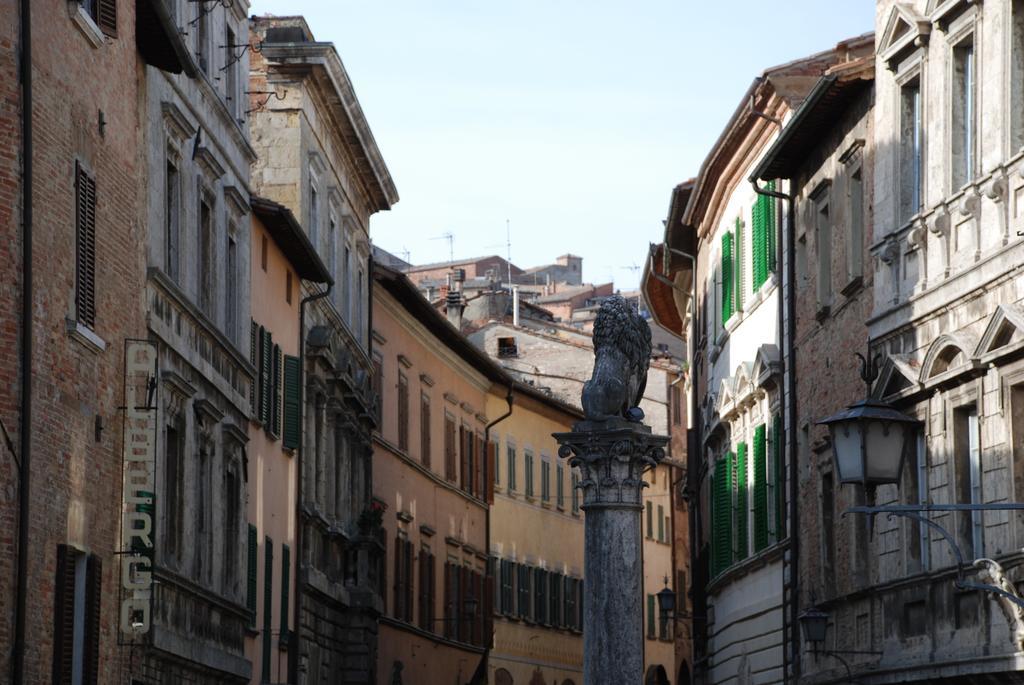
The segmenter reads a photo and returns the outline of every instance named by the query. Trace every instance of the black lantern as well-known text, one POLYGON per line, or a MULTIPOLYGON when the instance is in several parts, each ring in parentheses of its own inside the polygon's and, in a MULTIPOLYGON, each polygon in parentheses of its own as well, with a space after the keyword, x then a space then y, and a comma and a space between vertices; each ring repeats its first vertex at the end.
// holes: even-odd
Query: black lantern
POLYGON ((828 614, 814 607, 802 611, 798 618, 805 640, 815 646, 825 641, 828 624, 828 614))
POLYGON ((660 591, 656 595, 661 617, 665 619, 670 616, 674 615, 676 596, 675 592, 667 586, 660 591))
POLYGON ((898 484, 906 454, 915 443, 914 437, 920 422, 916 419, 901 413, 887 403, 869 398, 851 405, 845 410, 818 422, 829 428, 838 480, 842 483, 856 483, 867 487, 885 484, 898 484))

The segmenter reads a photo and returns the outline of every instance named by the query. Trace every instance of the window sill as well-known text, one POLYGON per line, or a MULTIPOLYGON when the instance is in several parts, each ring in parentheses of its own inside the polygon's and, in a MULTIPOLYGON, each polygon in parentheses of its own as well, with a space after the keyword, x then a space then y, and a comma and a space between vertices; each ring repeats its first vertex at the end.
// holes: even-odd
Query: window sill
POLYGON ((77 321, 67 318, 65 318, 66 330, 69 336, 83 345, 93 353, 101 353, 105 351, 107 343, 94 332, 86 326, 77 321))
POLYGON ((106 37, 91 17, 82 6, 78 0, 68 0, 67 5, 69 15, 73 22, 93 48, 101 48, 105 43, 106 37))
POLYGON ((856 293, 860 290, 863 284, 863 279, 861 275, 857 275, 852 277, 846 285, 840 291, 842 295, 848 298, 852 297, 856 293))

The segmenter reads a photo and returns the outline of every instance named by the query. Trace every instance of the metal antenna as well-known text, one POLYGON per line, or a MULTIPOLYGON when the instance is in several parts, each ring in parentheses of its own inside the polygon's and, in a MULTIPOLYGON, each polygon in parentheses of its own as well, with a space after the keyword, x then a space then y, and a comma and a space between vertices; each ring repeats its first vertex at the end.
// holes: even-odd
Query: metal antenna
POLYGON ((507 255, 507 282, 510 289, 512 285, 511 270, 511 249, 510 226, 510 222, 508 218, 506 220, 507 255))
POLYGON ((402 249, 400 253, 403 257, 403 261, 407 264, 411 264, 410 259, 411 253, 408 248, 403 245, 402 249))
POLYGON ((433 240, 447 240, 449 244, 450 264, 454 264, 454 237, 451 231, 448 231, 441 235, 430 239, 433 240))

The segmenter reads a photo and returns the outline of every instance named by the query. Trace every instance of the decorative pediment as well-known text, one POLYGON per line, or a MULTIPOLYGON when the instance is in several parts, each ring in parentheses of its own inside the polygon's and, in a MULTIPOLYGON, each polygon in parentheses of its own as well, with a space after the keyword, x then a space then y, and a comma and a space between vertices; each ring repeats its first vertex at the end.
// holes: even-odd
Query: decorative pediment
POLYGON ((932 27, 931 21, 926 17, 917 13, 909 3, 896 3, 890 12, 879 46, 879 54, 886 63, 890 70, 894 70, 899 61, 916 48, 927 45, 932 27))
POLYGON ((877 399, 888 399, 899 398, 914 393, 920 389, 920 364, 915 357, 909 355, 889 354, 882 365, 879 375, 871 395, 877 399))
POLYGON ((1020 304, 1002 304, 997 307, 978 343, 974 356, 984 363, 990 362, 996 358, 1024 347, 1024 307, 1020 304))
POLYGON ((733 409, 733 387, 731 379, 725 378, 720 381, 715 408, 716 412, 719 416, 726 416, 733 409))
POLYGON ((977 5, 981 5, 981 0, 929 0, 926 10, 926 14, 930 22, 936 27, 943 31, 947 30, 950 23, 965 12, 977 5))
POLYGON ((978 367, 974 352, 977 347, 976 342, 966 334, 961 332, 940 335, 931 345, 922 364, 920 382, 930 387, 938 384, 978 367))
POLYGON ((769 385, 780 385, 781 367, 781 356, 778 346, 771 344, 763 344, 758 348, 753 366, 752 377, 755 384, 762 389, 769 385))

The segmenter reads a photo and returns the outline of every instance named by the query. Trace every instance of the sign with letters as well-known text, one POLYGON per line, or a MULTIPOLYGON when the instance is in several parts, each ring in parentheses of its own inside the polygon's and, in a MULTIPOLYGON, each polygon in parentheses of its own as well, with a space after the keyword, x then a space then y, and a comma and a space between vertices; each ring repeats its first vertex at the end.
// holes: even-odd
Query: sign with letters
POLYGON ((127 340, 125 348, 125 384, 122 511, 122 530, 119 555, 121 584, 119 619, 120 632, 130 642, 147 634, 151 624, 153 580, 152 575, 155 523, 157 419, 157 349, 155 344, 139 340, 127 340))

